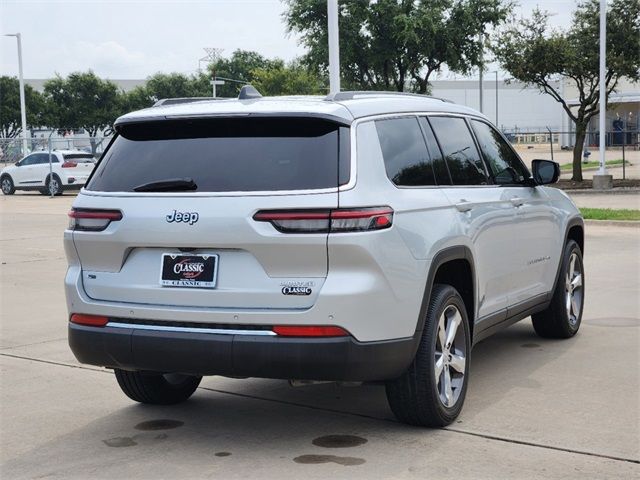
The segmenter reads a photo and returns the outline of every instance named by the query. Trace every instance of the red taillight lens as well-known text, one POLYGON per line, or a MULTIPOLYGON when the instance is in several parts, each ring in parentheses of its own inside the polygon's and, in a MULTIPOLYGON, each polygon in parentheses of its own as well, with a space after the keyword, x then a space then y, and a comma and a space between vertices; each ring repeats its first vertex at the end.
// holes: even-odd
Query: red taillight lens
POLYGON ((72 314, 70 320, 73 323, 82 325, 93 326, 105 326, 108 322, 108 317, 102 316, 82 314, 72 314))
POLYGON ((298 210, 276 211, 260 211, 253 216, 255 221, 269 222, 279 231, 285 233, 329 233, 367 231, 384 229, 392 226, 394 211, 389 207, 366 207, 368 208, 321 210, 298 210))
POLYGON ((75 162, 70 161, 66 161, 62 164, 62 168, 73 168, 77 167, 77 163, 75 162))
POLYGON ((297 337, 338 337, 349 336, 349 333, 340 327, 332 326, 274 326, 272 329, 274 333, 280 336, 297 337))
POLYGON ((72 230, 81 231, 103 231, 113 221, 118 221, 122 219, 122 212, 118 210, 79 209, 73 208, 68 214, 70 220, 68 229, 72 230))

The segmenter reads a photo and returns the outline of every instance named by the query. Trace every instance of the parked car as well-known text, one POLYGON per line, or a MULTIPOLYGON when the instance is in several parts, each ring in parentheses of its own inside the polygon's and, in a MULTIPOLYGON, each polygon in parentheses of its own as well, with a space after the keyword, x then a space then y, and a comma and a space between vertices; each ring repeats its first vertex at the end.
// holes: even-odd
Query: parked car
POLYGON ((569 338, 579 330, 584 302, 583 218, 568 196, 560 190, 543 186, 558 180, 559 164, 535 159, 532 176, 504 136, 480 112, 435 98, 378 92, 342 92, 326 97, 263 98, 246 86, 238 99, 159 106, 122 116, 114 123, 117 134, 74 203, 64 241, 69 265, 65 280, 70 348, 80 362, 114 369, 120 388, 134 401, 155 404, 174 404, 190 398, 204 375, 323 381, 384 381, 390 407, 400 420, 415 425, 444 426, 460 414, 467 389, 472 345, 501 329, 531 315, 535 332, 544 337, 569 338))
POLYGON ((96 164, 96 160, 92 154, 77 150, 54 150, 51 155, 51 167, 49 152, 42 151, 29 154, 13 165, 7 166, 0 171, 0 187, 4 195, 11 195, 17 190, 34 190, 44 194, 60 195, 66 190, 77 190, 83 187, 96 164))

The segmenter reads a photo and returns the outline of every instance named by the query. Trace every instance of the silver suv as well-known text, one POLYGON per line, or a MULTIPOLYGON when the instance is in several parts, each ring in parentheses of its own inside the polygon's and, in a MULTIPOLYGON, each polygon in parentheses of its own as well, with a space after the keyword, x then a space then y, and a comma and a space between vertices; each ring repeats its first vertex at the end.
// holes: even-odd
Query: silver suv
POLYGON ((504 136, 476 111, 435 98, 387 93, 343 92, 327 97, 264 98, 246 86, 238 99, 162 105, 122 116, 115 122, 116 135, 74 204, 64 237, 69 266, 65 281, 69 318, 69 343, 78 361, 114 369, 120 388, 135 401, 157 404, 177 403, 190 397, 204 375, 324 381, 384 381, 391 409, 402 422, 441 427, 453 421, 461 411, 467 387, 472 344, 529 315, 538 335, 565 339, 578 332, 584 303, 583 222, 578 210, 561 190, 541 186, 558 180, 559 165, 545 160, 534 160, 532 176, 504 136))

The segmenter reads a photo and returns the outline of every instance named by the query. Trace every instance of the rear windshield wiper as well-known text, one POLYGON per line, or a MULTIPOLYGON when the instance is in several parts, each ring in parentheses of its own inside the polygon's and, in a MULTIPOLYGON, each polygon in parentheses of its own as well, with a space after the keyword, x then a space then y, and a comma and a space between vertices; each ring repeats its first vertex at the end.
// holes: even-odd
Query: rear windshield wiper
POLYGON ((190 178, 171 178, 173 179, 168 179, 150 182, 136 186, 132 189, 137 192, 161 192, 184 191, 193 191, 198 189, 197 184, 190 178))

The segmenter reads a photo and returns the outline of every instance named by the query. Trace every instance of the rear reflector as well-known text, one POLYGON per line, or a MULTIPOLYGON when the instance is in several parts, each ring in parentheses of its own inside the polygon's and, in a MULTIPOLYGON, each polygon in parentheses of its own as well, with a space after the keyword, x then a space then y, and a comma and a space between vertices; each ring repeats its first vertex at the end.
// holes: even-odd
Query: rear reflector
POLYGON ((285 233, 324 233, 357 232, 379 230, 391 227, 393 220, 393 210, 389 207, 368 207, 364 208, 343 209, 268 211, 258 211, 252 219, 262 222, 269 222, 279 231, 285 233))
POLYGON ((73 323, 82 325, 93 326, 105 326, 108 322, 108 317, 102 316, 82 314, 72 314, 70 320, 73 323))
POLYGON ((332 326, 274 326, 272 330, 279 336, 298 337, 340 337, 347 336, 350 334, 340 327, 332 326))
POLYGON ((69 225, 69 230, 84 231, 103 231, 113 221, 118 221, 122 219, 122 212, 118 210, 81 209, 77 209, 73 208, 68 214, 70 218, 69 225))

